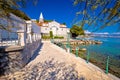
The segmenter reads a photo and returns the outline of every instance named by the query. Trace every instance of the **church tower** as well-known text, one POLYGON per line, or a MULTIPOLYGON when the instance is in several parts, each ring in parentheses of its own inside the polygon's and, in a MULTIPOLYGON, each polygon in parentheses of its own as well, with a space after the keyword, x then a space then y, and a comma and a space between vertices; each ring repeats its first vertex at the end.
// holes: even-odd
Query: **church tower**
POLYGON ((42 22, 44 22, 44 19, 42 14, 41 12, 39 19, 39 23, 42 22))

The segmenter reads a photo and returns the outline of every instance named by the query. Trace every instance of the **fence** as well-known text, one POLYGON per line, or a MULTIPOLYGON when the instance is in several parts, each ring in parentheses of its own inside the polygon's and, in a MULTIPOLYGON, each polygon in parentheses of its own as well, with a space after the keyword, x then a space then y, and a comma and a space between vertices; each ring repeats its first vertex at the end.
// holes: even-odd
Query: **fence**
MULTIPOLYGON (((83 50, 80 45, 78 46, 74 45, 74 47, 71 45, 69 45, 69 49, 70 51, 69 52, 75 55, 77 56, 75 57, 80 57, 84 59, 86 62, 86 63, 90 63, 88 62, 92 63, 102 69, 106 74, 111 73, 116 76, 119 77, 120 77, 120 59, 117 59, 112 56, 98 53, 93 53, 88 50, 83 50)), ((68 48, 66 44, 61 43, 63 42, 58 42, 53 40, 51 42, 60 47, 66 50, 67 52, 67 48, 68 48)))
POLYGON ((14 45, 18 45, 18 34, 15 32, 11 32, 4 30, 0 30, 0 46, 5 46, 14 45))
POLYGON ((2 29, 0 29, 0 47, 5 46, 16 45, 25 46, 26 44, 34 42, 41 39, 41 36, 40 27, 36 24, 30 20, 28 21, 26 21, 12 14, 10 14, 10 18, 8 19, 5 18, 0 20, 0 24, 4 25, 4 27, 9 28, 9 26, 13 26, 10 28, 11 31, 6 30, 2 29))

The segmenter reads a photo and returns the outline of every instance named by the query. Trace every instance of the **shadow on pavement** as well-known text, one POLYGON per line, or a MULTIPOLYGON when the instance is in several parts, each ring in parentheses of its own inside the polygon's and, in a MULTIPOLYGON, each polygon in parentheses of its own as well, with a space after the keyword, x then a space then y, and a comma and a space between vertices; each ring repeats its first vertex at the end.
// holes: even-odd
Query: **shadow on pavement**
POLYGON ((43 43, 41 43, 39 47, 38 46, 37 51, 36 49, 33 55, 28 62, 28 63, 35 59, 39 54, 39 52, 40 52, 43 45, 43 43))

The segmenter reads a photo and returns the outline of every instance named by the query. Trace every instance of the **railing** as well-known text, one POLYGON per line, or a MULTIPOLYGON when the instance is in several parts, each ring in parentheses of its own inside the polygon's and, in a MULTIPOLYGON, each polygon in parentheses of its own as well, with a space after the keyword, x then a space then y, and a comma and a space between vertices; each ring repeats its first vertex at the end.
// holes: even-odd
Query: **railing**
POLYGON ((0 30, 0 47, 4 46, 17 45, 18 45, 18 34, 14 32, 10 32, 6 30, 0 30))
POLYGON ((69 48, 69 52, 73 54, 77 57, 79 57, 83 58, 86 62, 88 65, 89 62, 92 63, 102 69, 106 74, 111 73, 116 76, 119 77, 120 77, 120 59, 117 59, 110 55, 100 54, 101 53, 96 53, 88 52, 90 51, 86 49, 85 51, 84 49, 79 46, 81 45, 77 46, 79 45, 74 45, 74 47, 71 47, 73 46, 69 44, 69 46, 65 44, 61 43, 63 42, 51 41, 51 42, 60 47, 66 50, 67 52, 67 48, 69 48))
POLYGON ((5 20, 4 18, 0 20, 0 24, 4 25, 5 28, 8 29, 10 25, 11 28, 9 29, 12 31, 8 31, 6 30, 0 29, 0 47, 5 46, 15 45, 24 46, 29 43, 31 43, 37 41, 41 39, 40 27, 35 23, 30 20, 28 21, 26 21, 12 14, 10 14, 10 17, 8 21, 5 17, 5 20))

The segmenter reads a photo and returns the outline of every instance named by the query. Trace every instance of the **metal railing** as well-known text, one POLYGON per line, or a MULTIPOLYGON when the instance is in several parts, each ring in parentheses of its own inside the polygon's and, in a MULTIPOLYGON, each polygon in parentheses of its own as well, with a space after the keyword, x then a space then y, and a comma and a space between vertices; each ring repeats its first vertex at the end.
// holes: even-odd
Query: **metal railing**
POLYGON ((120 60, 118 59, 116 59, 109 55, 107 55, 96 53, 92 53, 88 50, 82 51, 82 48, 79 46, 75 46, 75 48, 74 48, 67 42, 66 41, 67 45, 63 44, 62 42, 58 42, 52 41, 52 43, 53 43, 60 47, 64 49, 69 48, 70 49, 70 53, 74 54, 75 55, 77 56, 75 57, 80 57, 84 59, 88 65, 89 62, 92 63, 102 69, 106 74, 111 73, 116 76, 119 77, 120 77, 120 71, 119 73, 120 67, 119 68, 120 65, 120 60))

